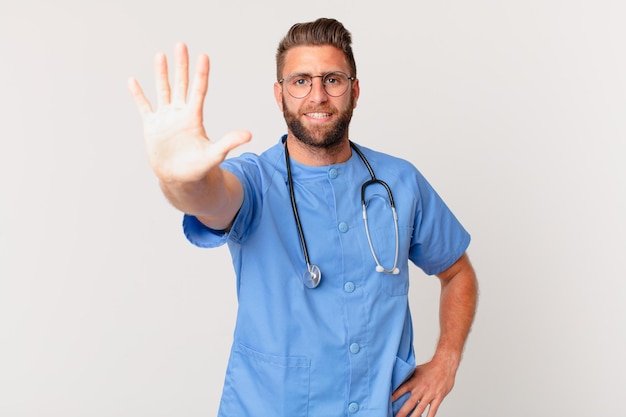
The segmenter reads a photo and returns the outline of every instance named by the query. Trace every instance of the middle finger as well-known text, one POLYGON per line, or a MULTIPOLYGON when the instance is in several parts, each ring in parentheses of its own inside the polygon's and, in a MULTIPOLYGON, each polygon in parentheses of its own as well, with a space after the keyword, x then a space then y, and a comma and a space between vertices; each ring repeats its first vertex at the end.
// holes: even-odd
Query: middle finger
POLYGON ((175 106, 183 106, 186 100, 188 85, 188 51, 186 45, 183 43, 177 43, 175 52, 176 61, 173 96, 172 101, 175 106))

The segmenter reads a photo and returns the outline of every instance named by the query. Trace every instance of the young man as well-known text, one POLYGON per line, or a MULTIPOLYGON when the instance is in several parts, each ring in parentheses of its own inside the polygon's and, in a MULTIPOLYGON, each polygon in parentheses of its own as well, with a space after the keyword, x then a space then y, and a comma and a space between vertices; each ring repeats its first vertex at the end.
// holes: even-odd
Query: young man
POLYGON ((349 140, 349 124, 360 92, 349 32, 334 18, 294 25, 278 46, 275 97, 287 123, 287 134, 263 154, 226 159, 228 152, 251 139, 249 132, 237 131, 214 143, 206 136, 201 115, 208 84, 209 57, 199 56, 193 87, 188 95, 188 57, 185 45, 177 44, 175 81, 171 90, 165 56, 156 55, 158 107, 154 112, 135 79, 128 86, 142 116, 149 161, 168 200, 184 213, 184 233, 193 244, 206 248, 228 243, 237 275, 238 315, 219 416, 418 416, 428 408, 428 417, 433 417, 452 386, 474 315, 477 295, 476 277, 465 252, 471 238, 422 175, 407 161, 358 146, 349 140), (413 333, 408 301, 408 260, 441 280, 440 338, 432 361, 416 367, 413 349, 413 333))

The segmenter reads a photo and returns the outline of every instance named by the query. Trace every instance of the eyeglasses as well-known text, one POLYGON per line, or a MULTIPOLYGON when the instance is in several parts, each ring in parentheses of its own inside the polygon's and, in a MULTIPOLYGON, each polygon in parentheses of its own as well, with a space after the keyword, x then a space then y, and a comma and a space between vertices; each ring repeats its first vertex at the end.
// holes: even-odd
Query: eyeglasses
POLYGON ((300 99, 305 97, 311 92, 312 88, 313 78, 321 78, 324 89, 329 96, 336 97, 342 96, 348 89, 350 82, 355 80, 355 77, 351 77, 343 72, 336 71, 320 75, 313 76, 306 74, 295 74, 279 80, 278 82, 285 85, 289 94, 296 99, 300 99))

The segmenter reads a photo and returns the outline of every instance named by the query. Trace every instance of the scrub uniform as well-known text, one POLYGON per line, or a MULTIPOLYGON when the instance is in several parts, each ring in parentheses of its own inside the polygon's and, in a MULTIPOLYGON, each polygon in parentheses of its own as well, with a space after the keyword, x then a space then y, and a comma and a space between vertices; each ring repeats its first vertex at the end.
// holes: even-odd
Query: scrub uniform
MULTIPOLYGON (((356 153, 345 163, 319 167, 305 166, 291 160, 294 192, 311 263, 319 266, 323 278, 316 289, 305 288, 302 279, 306 266, 291 205, 282 141, 260 155, 246 154, 225 161, 222 166, 238 177, 244 188, 244 202, 229 233, 211 230, 187 214, 182 223, 188 240, 199 247, 214 247, 228 243, 237 278, 238 314, 219 412, 219 417, 286 417, 325 416, 370 417, 393 416, 407 397, 391 402, 391 392, 414 372, 415 365, 412 323, 408 304, 409 260, 428 274, 441 273, 462 256, 470 242, 470 236, 418 170, 407 161, 360 147, 378 178, 386 182, 392 190, 399 221, 399 275, 377 273, 362 219, 361 185, 370 178, 368 170, 356 153)), ((386 268, 392 268, 395 256, 395 229, 387 192, 381 185, 371 185, 366 192, 370 234, 379 261, 386 268)))

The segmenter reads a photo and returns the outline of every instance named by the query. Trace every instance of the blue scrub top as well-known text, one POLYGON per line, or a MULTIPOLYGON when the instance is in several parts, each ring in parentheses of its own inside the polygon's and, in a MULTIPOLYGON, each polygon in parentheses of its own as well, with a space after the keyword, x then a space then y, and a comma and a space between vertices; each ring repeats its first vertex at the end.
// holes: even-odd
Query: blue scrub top
MULTIPOLYGON (((220 417, 315 416, 349 416, 370 417, 393 416, 406 398, 391 403, 391 392, 414 372, 413 332, 408 302, 409 260, 428 274, 436 274, 445 270, 463 255, 471 238, 442 200, 415 167, 407 161, 360 147, 378 177, 391 187, 398 215, 400 246, 397 275, 379 273, 369 247, 362 216, 361 185, 371 177, 356 153, 345 163, 313 168, 291 161, 295 196, 311 263, 318 265, 322 273, 321 285, 314 289, 306 288, 301 279, 306 267, 290 200, 282 141, 260 155, 246 154, 225 161, 222 166, 238 177, 244 188, 244 202, 229 233, 214 231, 201 224, 195 217, 184 215, 183 227, 188 240, 199 247, 214 247, 228 243, 237 279, 238 311, 235 332, 219 412, 220 417)), ((376 255, 385 268, 392 267, 395 255, 395 230, 387 193, 383 187, 374 185, 367 188, 369 228, 376 255)))

